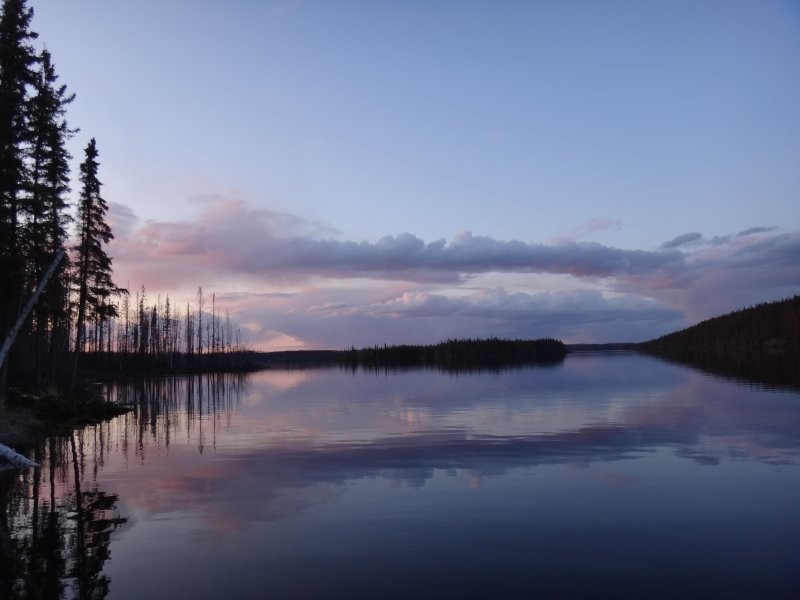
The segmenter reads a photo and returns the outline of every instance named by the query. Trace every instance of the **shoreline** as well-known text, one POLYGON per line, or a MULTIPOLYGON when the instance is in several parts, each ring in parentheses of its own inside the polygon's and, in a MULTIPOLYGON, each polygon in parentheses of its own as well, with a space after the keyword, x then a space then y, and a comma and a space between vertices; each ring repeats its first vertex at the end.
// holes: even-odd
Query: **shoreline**
POLYGON ((131 411, 132 407, 118 405, 96 396, 76 399, 66 399, 57 395, 48 395, 36 396, 19 394, 15 397, 7 398, 4 405, 0 410, 0 443, 10 447, 17 452, 24 455, 38 443, 51 436, 66 435, 78 428, 102 422, 131 411))

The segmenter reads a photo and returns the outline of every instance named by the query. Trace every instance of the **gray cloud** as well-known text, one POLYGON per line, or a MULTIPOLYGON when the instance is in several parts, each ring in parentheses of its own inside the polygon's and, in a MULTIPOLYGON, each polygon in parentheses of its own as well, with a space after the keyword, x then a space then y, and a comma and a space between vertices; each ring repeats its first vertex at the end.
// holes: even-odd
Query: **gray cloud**
POLYGON ((700 248, 688 254, 685 263, 678 268, 661 269, 649 273, 631 274, 615 279, 615 287, 622 291, 657 298, 680 310, 691 320, 695 321, 760 302, 773 300, 793 295, 800 290, 800 232, 784 233, 775 232, 765 236, 722 236, 714 239, 712 245, 700 248))
POLYGON ((778 228, 773 226, 774 227, 752 227, 738 233, 736 237, 741 237, 755 234, 760 233, 766 233, 771 232, 776 230, 778 228))
POLYGON ((247 323, 257 344, 281 338, 293 339, 297 344, 318 347, 340 347, 387 342, 427 343, 450 337, 494 335, 524 337, 554 336, 569 341, 637 341, 656 336, 698 320, 756 303, 789 296, 800 291, 800 232, 783 233, 775 229, 760 227, 706 240, 698 233, 682 234, 655 250, 626 250, 594 243, 541 244, 461 233, 448 241, 443 239, 428 243, 409 233, 383 237, 374 243, 340 240, 329 227, 290 215, 252 209, 242 202, 205 199, 197 219, 178 222, 149 222, 138 225, 131 211, 120 211, 121 230, 111 250, 124 282, 143 283, 151 290, 174 290, 177 285, 213 285, 221 293, 227 280, 237 282, 236 289, 259 291, 257 287, 287 281, 304 282, 290 293, 230 296, 240 322, 247 323), (469 279, 494 272, 505 273, 567 275, 591 288, 569 293, 510 293, 500 289, 480 289, 469 295, 452 291, 469 279), (315 286, 315 278, 351 280, 350 284, 315 286), (374 280, 368 286, 355 280, 374 280))
POLYGON ((172 263, 176 272, 185 271, 188 260, 196 267, 256 275, 314 275, 339 278, 360 277, 401 281, 434 282, 457 282, 468 276, 489 272, 569 274, 578 277, 602 278, 643 272, 680 265, 684 258, 678 251, 625 250, 594 243, 567 242, 553 245, 538 244, 514 240, 506 241, 464 232, 447 241, 443 239, 428 243, 409 233, 383 237, 376 242, 356 242, 320 236, 321 231, 297 218, 262 210, 252 210, 243 203, 230 201, 211 204, 197 220, 181 222, 149 222, 123 239, 118 240, 113 248, 114 255, 128 262, 146 261, 151 264, 155 260, 165 269, 172 263))
POLYGON ((670 249, 675 248, 698 241, 702 239, 702 233, 694 232, 683 234, 678 236, 672 240, 664 243, 661 246, 662 249, 670 249))
MULTIPOLYGON (((680 319, 680 314, 656 302, 631 295, 606 297, 598 291, 588 290, 531 294, 519 292, 509 293, 502 289, 487 289, 465 297, 450 297, 435 293, 421 292, 406 292, 401 296, 384 302, 355 307, 344 305, 328 308, 326 312, 339 314, 356 313, 374 316, 401 317, 448 317, 460 315, 478 319, 504 319, 514 321, 537 320, 543 322, 565 321, 582 323, 601 322, 623 318, 633 321, 640 320, 680 319)), ((314 307, 315 310, 326 310, 314 307)))
POLYGON ((119 236, 126 237, 134 233, 136 228, 139 224, 139 220, 134 211, 125 205, 117 203, 110 203, 109 218, 109 223, 115 235, 119 236))

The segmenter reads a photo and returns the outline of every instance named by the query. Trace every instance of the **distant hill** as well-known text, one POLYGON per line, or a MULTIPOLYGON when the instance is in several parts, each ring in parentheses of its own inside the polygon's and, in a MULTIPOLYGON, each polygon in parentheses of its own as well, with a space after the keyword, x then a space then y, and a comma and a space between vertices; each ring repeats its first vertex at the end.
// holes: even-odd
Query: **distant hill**
POLYGON ((697 368, 716 375, 771 387, 800 389, 800 295, 785 300, 761 304, 707 320, 685 329, 636 346, 638 350, 697 368))
POLYGON ((649 351, 670 353, 677 352, 712 352, 719 353, 766 350, 770 351, 791 350, 800 348, 800 295, 796 295, 791 298, 773 302, 760 304, 706 320, 690 327, 641 344, 640 347, 649 351))

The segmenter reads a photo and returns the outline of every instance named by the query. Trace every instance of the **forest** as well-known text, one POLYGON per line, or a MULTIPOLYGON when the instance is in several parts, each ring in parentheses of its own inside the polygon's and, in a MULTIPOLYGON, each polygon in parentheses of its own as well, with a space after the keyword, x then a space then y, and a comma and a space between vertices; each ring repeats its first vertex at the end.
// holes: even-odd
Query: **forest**
POLYGON ((561 341, 553 339, 522 340, 520 339, 508 340, 493 337, 486 339, 452 339, 431 345, 410 345, 376 346, 359 349, 352 348, 341 353, 338 358, 340 363, 352 367, 377 368, 399 368, 423 366, 431 366, 446 370, 464 370, 536 363, 556 363, 562 361, 566 355, 566 348, 561 341))
POLYGON ((693 326, 638 345, 635 349, 727 377, 732 377, 760 384, 800 389, 800 294, 790 298, 756 305, 703 321, 693 326))
POLYGON ((694 350, 725 352, 729 351, 779 349, 784 348, 797 347, 800 342, 800 294, 792 297, 773 302, 763 303, 709 319, 690 327, 641 344, 642 348, 665 352, 690 352, 694 350))
POLYGON ((168 297, 148 302, 144 287, 133 296, 113 281, 112 259, 106 248, 114 236, 108 222, 108 204, 102 193, 98 142, 92 137, 87 142, 77 172, 79 188, 73 197, 69 140, 80 132, 67 121, 67 109, 76 96, 58 78, 53 58, 46 48, 38 51, 33 45, 39 36, 31 28, 34 13, 24 0, 4 0, 0 20, 0 337, 0 409, 8 391, 38 393, 47 390, 73 394, 82 379, 101 370, 106 373, 161 369, 216 370, 244 368, 244 356, 240 331, 231 324, 229 316, 218 307, 214 293, 209 300, 198 288, 196 306, 177 307, 168 297))

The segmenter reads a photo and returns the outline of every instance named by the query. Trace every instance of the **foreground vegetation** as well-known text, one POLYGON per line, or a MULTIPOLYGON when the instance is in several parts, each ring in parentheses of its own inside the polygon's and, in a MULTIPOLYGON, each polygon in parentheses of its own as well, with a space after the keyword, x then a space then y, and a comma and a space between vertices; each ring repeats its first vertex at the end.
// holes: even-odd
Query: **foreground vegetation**
POLYGON ((66 143, 78 131, 68 126, 65 111, 74 98, 58 80, 52 57, 46 49, 37 52, 31 43, 39 36, 30 28, 33 13, 24 0, 4 0, 0 20, 0 334, 10 341, 17 338, 9 353, 0 352, 0 403, 8 386, 32 375, 38 388, 54 385, 63 388, 74 386, 88 321, 102 322, 115 315, 111 297, 124 291, 114 285, 111 275, 111 260, 103 247, 114 237, 106 221, 108 206, 100 193, 98 150, 94 137, 87 143, 79 172, 80 189, 75 207, 70 207, 70 159, 66 143), (38 301, 29 317, 20 323, 21 308, 39 292, 38 301), (66 244, 71 235, 76 242, 69 249, 66 244), (74 222, 72 235, 68 227, 74 222), (63 369, 65 362, 73 368, 63 369))
POLYGON ((240 332, 220 310, 213 294, 208 299, 199 288, 195 306, 176 307, 168 298, 148 301, 144 288, 134 296, 113 282, 112 258, 106 250, 114 235, 107 221, 108 204, 102 194, 98 145, 94 137, 88 140, 78 169, 79 191, 71 201, 71 159, 66 143, 79 132, 67 123, 67 109, 76 96, 60 83, 50 52, 33 48, 38 35, 31 28, 34 13, 25 0, 3 0, 0 18, 0 412, 4 407, 6 397, 53 398, 79 397, 84 391, 83 381, 126 373, 148 373, 241 370, 249 367, 240 332))

